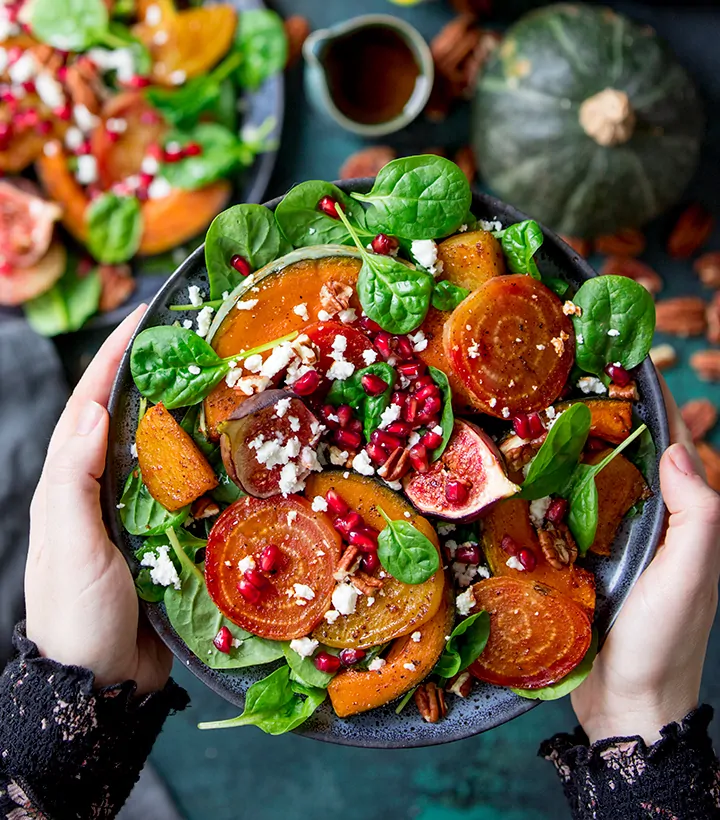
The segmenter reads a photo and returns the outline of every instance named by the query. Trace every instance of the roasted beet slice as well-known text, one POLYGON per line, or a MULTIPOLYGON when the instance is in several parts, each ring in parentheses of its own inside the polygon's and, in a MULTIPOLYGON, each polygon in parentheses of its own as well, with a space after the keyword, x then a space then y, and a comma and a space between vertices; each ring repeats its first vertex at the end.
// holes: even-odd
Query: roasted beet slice
POLYGON ((267 390, 244 401, 227 421, 221 425, 221 453, 226 470, 233 481, 249 494, 259 498, 266 498, 284 492, 294 492, 291 485, 309 475, 315 459, 314 450, 320 436, 320 423, 299 398, 283 390, 267 390), (283 468, 287 465, 294 465, 284 473, 283 468))
POLYGON ((404 488, 408 497, 417 509, 424 513, 451 520, 473 520, 493 504, 518 492, 520 488, 507 478, 502 458, 494 443, 481 429, 468 422, 456 420, 452 437, 441 458, 426 473, 415 473, 406 478, 404 488))
POLYGON ((330 369, 335 360, 333 356, 333 346, 337 336, 342 336, 346 340, 342 351, 344 359, 354 365, 357 370, 366 367, 368 363, 363 356, 365 352, 374 350, 373 344, 365 334, 358 330, 336 321, 328 321, 311 325, 304 329, 304 333, 318 349, 319 357, 319 362, 317 366, 320 372, 325 373, 330 369))

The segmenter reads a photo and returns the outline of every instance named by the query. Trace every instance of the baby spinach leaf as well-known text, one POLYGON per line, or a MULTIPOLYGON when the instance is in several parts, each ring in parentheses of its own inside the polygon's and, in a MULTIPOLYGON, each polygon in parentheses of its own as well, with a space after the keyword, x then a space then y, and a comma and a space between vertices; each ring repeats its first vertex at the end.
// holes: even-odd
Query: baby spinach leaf
POLYGON ((164 533, 168 527, 180 526, 186 519, 189 513, 189 506, 173 512, 168 511, 153 498, 143 481, 139 467, 135 467, 128 475, 120 501, 121 506, 119 510, 121 519, 125 528, 130 534, 146 536, 164 533))
POLYGON ((229 505, 246 495, 229 477, 225 468, 221 461, 218 463, 214 463, 213 465, 219 482, 215 489, 211 491, 210 495, 217 503, 229 505))
POLYGON ((469 290, 458 286, 446 280, 442 280, 435 283, 432 295, 432 306, 439 310, 446 311, 452 311, 470 294, 469 290))
POLYGON ((223 211, 212 222, 206 236, 205 247, 205 257, 210 287, 210 300, 222 298, 223 293, 233 291, 244 277, 231 266, 231 259, 236 255, 240 255, 248 262, 253 271, 258 269, 289 252, 292 248, 278 228, 273 214, 264 206, 253 204, 240 204, 223 211))
POLYGON ((582 315, 572 317, 576 335, 584 341, 576 346, 576 363, 585 371, 601 377, 607 364, 617 362, 627 369, 635 367, 645 359, 651 347, 655 325, 655 305, 652 297, 642 285, 627 277, 604 275, 588 280, 580 288, 572 301, 582 309, 582 315))
POLYGON ((452 405, 452 393, 447 376, 444 372, 434 367, 429 366, 428 370, 431 377, 440 390, 442 396, 443 406, 442 416, 440 422, 443 431, 442 435, 443 439, 442 443, 431 453, 432 461, 435 461, 440 458, 448 444, 454 428, 454 415, 452 405))
POLYGON ((368 442, 373 431, 379 426, 382 413, 390 404, 392 391, 397 379, 397 374, 393 367, 385 362, 377 362, 354 373, 348 380, 335 380, 332 384, 326 398, 327 402, 335 406, 347 404, 357 411, 359 417, 363 422, 364 434, 368 442), (362 377, 367 374, 374 374, 383 379, 388 385, 387 389, 377 396, 372 397, 367 394, 362 386, 362 377))
POLYGON ((595 477, 619 454, 641 435, 648 428, 643 424, 600 462, 596 465, 578 464, 562 494, 569 500, 569 509, 567 523, 576 541, 580 555, 585 555, 595 539, 598 524, 599 506, 598 495, 595 477))
POLYGON ((165 144, 176 143, 183 147, 190 143, 198 143, 202 149, 201 153, 186 157, 176 162, 161 164, 159 175, 167 180, 173 187, 188 190, 192 190, 204 187, 220 179, 226 178, 239 168, 249 165, 254 155, 236 135, 218 123, 201 123, 186 131, 173 131, 166 137, 165 144))
POLYGON ((236 74, 239 84, 244 88, 255 90, 269 77, 283 70, 287 59, 287 38, 282 20, 275 12, 264 9, 250 9, 241 13, 236 34, 235 48, 240 54, 242 59, 236 74))
POLYGON ((200 422, 202 414, 200 405, 195 405, 188 408, 180 423, 183 430, 189 434, 202 453, 212 462, 216 454, 219 456, 219 445, 209 440, 200 426, 200 422))
POLYGON ((409 522, 404 520, 392 520, 380 509, 381 514, 387 523, 378 538, 378 556, 383 567, 387 571, 395 578, 403 583, 415 585, 426 582, 439 568, 439 556, 435 545, 409 522))
POLYGON ((488 613, 484 610, 467 617, 455 626, 440 658, 433 671, 442 677, 451 678, 463 671, 480 656, 486 645, 490 634, 490 618, 488 613))
POLYGON ((542 280, 543 284, 555 293, 560 298, 564 298, 570 289, 570 284, 566 281, 558 277, 543 277, 542 280))
POLYGON ((106 5, 100 0, 32 0, 27 7, 27 19, 33 34, 37 39, 61 51, 83 51, 102 41, 104 35, 107 30, 109 18, 106 5))
POLYGON ((562 491, 577 465, 585 445, 591 425, 591 412, 584 403, 578 402, 563 412, 555 422, 531 464, 521 490, 521 497, 529 500, 538 499, 562 491))
POLYGON ((210 729, 229 728, 253 724, 269 735, 279 735, 297 728, 309 718, 326 697, 325 689, 305 686, 290 679, 290 667, 282 666, 267 677, 253 684, 247 691, 244 711, 240 716, 228 720, 200 723, 198 729, 210 729))
MULTIPOLYGON (((299 682, 306 686, 314 687, 325 689, 334 676, 334 674, 326 673, 317 669, 311 657, 302 657, 290 647, 290 642, 282 642, 282 646, 286 661, 299 682)), ((330 649, 326 647, 321 647, 325 651, 329 651, 336 655, 339 650, 330 649)))
POLYGON ((299 184, 292 188, 278 205, 275 211, 275 218, 283 234, 295 248, 326 244, 352 244, 352 237, 343 222, 328 215, 318 209, 318 204, 323 197, 328 196, 339 202, 350 220, 357 226, 361 233, 371 237, 364 231, 365 219, 363 208, 330 182, 311 180, 299 184))
POLYGON ((79 330, 82 326, 98 309, 101 291, 101 283, 98 270, 94 269, 82 277, 78 275, 76 262, 72 261, 60 280, 47 291, 23 305, 26 318, 33 329, 39 334, 50 337, 79 330))
POLYGON ((240 668, 266 663, 283 657, 281 644, 254 636, 225 618, 209 596, 202 571, 192 562, 180 544, 174 531, 171 527, 166 533, 181 567, 180 573, 181 589, 176 591, 172 586, 166 588, 164 600, 168 617, 174 629, 193 653, 209 667, 215 669, 227 669, 240 668), (221 653, 213 646, 213 640, 223 624, 229 629, 235 639, 241 642, 239 646, 231 648, 229 653, 221 653))
POLYGON ((501 243, 510 269, 516 274, 527 274, 540 281, 541 275, 534 259, 534 254, 541 246, 544 238, 540 226, 533 220, 527 220, 510 226, 502 231, 495 232, 494 236, 501 239, 501 243))
POLYGON ((593 629, 591 644, 586 654, 577 667, 556 683, 539 689, 531 690, 511 688, 514 693, 525 698, 546 701, 554 700, 564 697, 580 686, 588 676, 592 668, 597 653, 598 637, 597 631, 593 629))
POLYGON ((367 194, 352 193, 353 197, 370 205, 366 216, 368 228, 377 233, 381 232, 407 239, 428 239, 444 236, 456 230, 463 222, 471 203, 472 195, 468 180, 455 163, 436 155, 420 155, 393 160, 379 171, 371 191, 367 194))
POLYGON ((109 191, 97 197, 90 205, 87 212, 88 232, 88 248, 95 259, 106 264, 117 264, 128 260, 135 254, 139 247, 143 229, 143 221, 138 198, 130 196, 120 196, 109 191))

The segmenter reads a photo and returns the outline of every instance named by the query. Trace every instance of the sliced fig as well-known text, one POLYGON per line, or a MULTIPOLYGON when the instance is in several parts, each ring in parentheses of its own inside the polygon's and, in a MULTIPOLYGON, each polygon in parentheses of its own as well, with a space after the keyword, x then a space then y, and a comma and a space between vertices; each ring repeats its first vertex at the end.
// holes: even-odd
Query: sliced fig
POLYGON ((226 422, 219 426, 222 459, 229 476, 239 487, 252 496, 263 498, 295 491, 291 485, 306 478, 313 467, 315 447, 319 441, 321 424, 300 399, 284 390, 267 390, 249 398, 238 407, 226 422), (295 465, 291 476, 281 475, 286 464, 295 465))
POLYGON ((29 267, 13 267, 8 272, 0 274, 0 305, 20 305, 40 295, 51 288, 63 274, 66 266, 67 256, 66 250, 61 242, 57 241, 52 243, 47 253, 35 264, 29 267))
POLYGON ((404 487, 406 495, 419 511, 438 517, 453 520, 473 520, 498 501, 516 494, 520 488, 508 479, 501 454, 489 436, 476 426, 466 421, 456 420, 452 436, 446 449, 440 459, 425 473, 414 473, 405 479, 404 487))
POLYGON ((28 268, 35 265, 47 254, 52 239, 54 224, 61 216, 63 210, 55 203, 51 202, 40 196, 38 188, 29 180, 0 180, 0 261, 11 267, 28 268))

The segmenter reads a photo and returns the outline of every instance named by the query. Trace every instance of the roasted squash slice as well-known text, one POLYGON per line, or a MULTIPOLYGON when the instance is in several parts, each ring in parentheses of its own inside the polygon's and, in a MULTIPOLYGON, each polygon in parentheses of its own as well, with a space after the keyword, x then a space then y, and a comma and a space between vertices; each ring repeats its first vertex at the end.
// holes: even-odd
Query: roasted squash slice
MULTIPOLYGON (((590 436, 596 437, 613 444, 619 444, 627 438, 632 429, 632 403, 628 401, 604 398, 581 400, 589 409, 591 413, 591 419, 590 436)), ((577 401, 556 403, 555 408, 558 413, 565 410, 577 401)))
POLYGON ((438 244, 438 261, 442 262, 442 278, 468 290, 473 291, 480 287, 491 278, 505 273, 505 261, 501 246, 497 239, 488 231, 480 230, 456 234, 438 244))

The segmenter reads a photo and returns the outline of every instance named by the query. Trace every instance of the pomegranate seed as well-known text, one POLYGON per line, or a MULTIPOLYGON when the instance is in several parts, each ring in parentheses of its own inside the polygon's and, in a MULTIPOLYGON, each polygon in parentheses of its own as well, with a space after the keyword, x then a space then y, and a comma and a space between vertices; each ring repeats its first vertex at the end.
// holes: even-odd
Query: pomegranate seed
POLYGON ((380 331, 377 335, 374 341, 374 344, 376 348, 385 359, 388 359, 393 354, 392 345, 392 336, 388 333, 384 331, 380 331))
POLYGON ((533 551, 527 548, 523 548, 518 551, 517 557, 525 571, 531 572, 536 568, 537 560, 533 551))
POLYGON ((260 590, 250 582, 250 581, 243 577, 237 584, 237 588, 240 593, 245 599, 247 601, 252 604, 258 604, 260 601, 262 596, 260 590))
POLYGON ((541 436, 545 433, 545 428, 538 413, 532 413, 528 418, 531 437, 535 439, 541 436))
POLYGON ((546 513, 547 520, 554 524, 559 524, 565 519, 568 509, 568 500, 561 498, 553 500, 550 504, 546 513))
POLYGON ((371 443, 377 444, 386 450, 391 452, 403 445, 402 439, 384 430, 376 429, 371 436, 371 443))
POLYGON ((318 670, 329 674, 334 674, 340 667, 341 663, 340 658, 330 654, 330 653, 323 651, 313 658, 313 663, 318 670))
POLYGON ((221 627, 217 634, 213 640, 213 644, 217 650, 228 655, 232 647, 232 634, 226 625, 221 627))
POLYGON ((422 444, 418 443, 409 449, 408 454, 410 462, 415 470, 420 473, 424 473, 428 471, 430 466, 426 447, 422 444))
POLYGON ((509 535, 505 535, 501 542, 501 549, 507 553, 512 556, 516 556, 519 552, 520 548, 516 541, 509 535))
POLYGON ((478 544, 465 544, 458 547, 455 553, 454 560, 460 563, 476 565, 480 563, 480 550, 478 544))
POLYGON ((362 518, 356 511, 351 511, 346 514, 335 519, 334 524, 335 529, 339 531, 344 536, 348 537, 350 532, 358 529, 358 527, 362 526, 362 518))
POLYGON ((392 435, 407 438, 412 431, 412 426, 406 422, 397 420, 392 422, 385 428, 387 432, 392 435))
POLYGON ((10 124, 5 122, 0 122, 0 141, 4 141, 9 139, 12 134, 12 128, 10 124))
POLYGON ((611 363, 604 368, 605 372, 613 382, 620 387, 624 387, 630 384, 632 380, 632 376, 622 365, 611 363))
POLYGON ((317 206, 319 210, 328 216, 335 219, 339 219, 337 208, 339 203, 333 198, 327 195, 320 199, 317 206))
POLYGON ((435 449, 441 445, 443 440, 443 436, 433 431, 428 431, 421 439, 421 443, 431 450, 435 449))
POLYGON ((277 569, 278 566, 282 557, 282 554, 279 548, 274 544, 268 544, 261 552, 259 560, 260 569, 264 572, 270 573, 277 569))
POLYGON ((412 343, 407 336, 398 336, 396 339, 396 350, 398 355, 402 358, 407 360, 413 358, 415 352, 412 343))
POLYGON ((146 155, 157 160, 161 160, 163 157, 163 150, 162 146, 158 143, 151 143, 148 147, 146 151, 146 155))
POLYGON ((310 370, 301 376, 293 383, 292 388, 295 393, 300 396, 306 396, 311 394, 319 387, 321 380, 320 374, 315 370, 310 370))
POLYGON ((183 151, 184 157, 189 157, 201 155, 203 152, 203 148, 199 143, 195 142, 190 142, 184 147, 183 151))
POLYGON ((12 92, 8 88, 0 90, 0 101, 7 103, 15 103, 16 99, 12 92))
POLYGON ((353 409, 348 405, 341 405, 337 407, 335 414, 339 420, 340 427, 345 428, 353 421, 353 409))
POLYGON ((108 131, 106 130, 105 134, 109 142, 113 144, 118 142, 121 136, 120 132, 108 131))
POLYGON ((37 133, 44 136, 50 134, 53 129, 53 122, 49 120, 42 120, 37 124, 36 129, 37 133))
POLYGON ((361 561, 361 564, 364 571, 372 575, 380 568, 381 564, 377 552, 368 552, 363 554, 361 561))
POLYGON ((531 431, 529 417, 523 414, 522 416, 518 416, 513 419, 513 427, 516 434, 522 439, 526 440, 531 438, 531 431))
POLYGON ((158 124, 162 122, 162 117, 158 113, 153 110, 144 110, 140 115, 140 120, 141 124, 146 125, 153 125, 158 124))
POLYGON ((352 431, 348 429, 342 430, 342 429, 335 432, 334 436, 336 442, 339 446, 348 448, 352 450, 357 450, 360 446, 362 442, 362 437, 360 433, 352 431))
POLYGON ((391 400, 391 404, 402 407, 405 403, 407 399, 407 394, 403 392, 397 391, 392 394, 391 400))
POLYGON ((259 590, 262 590, 268 586, 268 581, 258 570, 250 568, 244 572, 244 577, 255 587, 259 590))
POLYGON ((9 276, 14 270, 12 265, 6 261, 2 261, 0 264, 0 276, 9 276))
POLYGON ((438 414, 442 408, 442 401, 439 395, 431 395, 425 400, 421 411, 424 416, 428 416, 438 414))
POLYGON ((414 386, 415 393, 416 392, 429 385, 434 385, 434 381, 430 375, 422 375, 416 382, 414 386))
POLYGON ((371 245, 373 251, 378 254, 389 255, 394 250, 398 248, 399 244, 397 240, 385 234, 380 233, 372 240, 371 245))
POLYGON ((339 659, 344 666, 351 666, 356 664, 366 656, 366 650, 350 648, 345 648, 339 654, 339 659))
POLYGON ((36 109, 32 108, 28 108, 20 112, 15 119, 15 125, 20 129, 35 127, 38 123, 40 118, 36 109))
POLYGON ((325 499, 332 513, 338 516, 344 516, 350 511, 348 506, 336 490, 330 489, 326 494, 325 499))
POLYGON ((25 92, 29 94, 35 93, 36 89, 34 81, 29 80, 22 83, 22 87, 25 92))
POLYGON ((78 155, 87 155, 91 154, 91 145, 89 140, 86 140, 77 148, 75 153, 78 155))
POLYGON ((149 192, 148 187, 144 186, 139 186, 135 192, 135 196, 142 202, 147 201, 149 197, 149 192))
POLYGON ((184 154, 183 149, 179 147, 178 148, 172 147, 174 148, 166 148, 163 153, 162 160, 167 163, 175 163, 180 161, 184 158, 184 154))
POLYGON ((367 373, 361 377, 361 383, 364 390, 369 396, 377 396, 383 393, 388 387, 388 383, 375 374, 367 373))
POLYGON ((368 332, 373 333, 377 333, 382 331, 381 326, 374 321, 368 316, 362 316, 359 322, 361 327, 368 332))
POLYGON ((62 66, 58 67, 57 74, 57 79, 60 83, 64 83, 66 80, 68 71, 67 66, 62 66))
POLYGON ((414 395, 418 402, 422 402, 431 397, 437 395, 439 396, 439 388, 433 383, 422 386, 418 391, 417 389, 414 395))
POLYGON ((347 425, 346 429, 354 433, 363 433, 363 427, 362 423, 359 419, 353 418, 347 425))
POLYGON ((133 75, 125 84, 132 88, 137 89, 145 88, 151 84, 150 78, 138 75, 133 75))
POLYGON ((152 183, 153 179, 153 175, 149 173, 141 172, 139 175, 139 183, 140 187, 148 187, 152 183))
POLYGON ((60 119, 64 121, 69 121, 72 117, 72 107, 68 104, 53 109, 53 114, 60 119))
POLYGON ((424 373, 426 365, 422 362, 418 361, 412 361, 410 362, 406 362, 399 364, 396 368, 399 373, 409 379, 416 379, 424 373))
POLYGON ((423 411, 416 416, 415 430, 423 427, 431 429, 439 425, 439 416, 436 414, 429 414, 423 411))
POLYGON ((447 481, 445 487, 445 495, 448 501, 461 504, 466 501, 469 495, 469 491, 467 486, 463 481, 452 479, 447 481))
POLYGON ((377 465, 383 465, 389 457, 388 452, 376 443, 371 443, 366 446, 365 450, 369 458, 377 465))
POLYGON ((357 547, 363 552, 374 552, 378 550, 377 538, 365 529, 361 530, 354 530, 349 533, 348 540, 350 544, 357 547))
POLYGON ((408 398, 403 409, 403 419, 410 423, 414 423, 417 419, 418 403, 416 398, 412 397, 408 397, 408 398))
POLYGON ((327 404, 322 406, 321 410, 321 414, 326 425, 334 430, 339 429, 340 425, 339 417, 336 412, 336 408, 332 405, 327 404))
POLYGON ((593 436, 589 436, 586 442, 586 449, 590 452, 597 452, 602 450, 607 449, 608 445, 602 440, 593 436))

